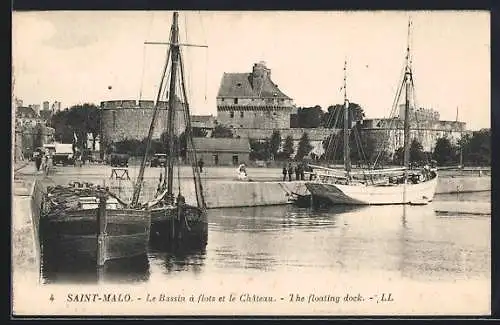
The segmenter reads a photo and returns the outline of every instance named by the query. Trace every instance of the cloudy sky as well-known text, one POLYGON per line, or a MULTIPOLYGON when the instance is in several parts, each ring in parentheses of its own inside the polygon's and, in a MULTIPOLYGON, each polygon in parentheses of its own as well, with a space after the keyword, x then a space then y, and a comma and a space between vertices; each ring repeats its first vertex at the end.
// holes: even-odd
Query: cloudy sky
MULTIPOLYGON (((183 48, 191 106, 194 114, 216 114, 216 96, 223 72, 250 72, 253 63, 263 60, 272 71, 272 80, 300 106, 328 105, 342 102, 342 94, 339 90, 342 85, 344 59, 348 61, 348 98, 364 107, 367 117, 383 117, 389 114, 401 74, 406 49, 408 16, 413 22, 411 41, 416 88, 417 105, 437 109, 444 120, 455 120, 458 106, 459 119, 467 122, 470 130, 490 126, 490 20, 488 12, 258 12, 215 12, 180 12, 179 20, 181 41, 205 45, 209 48, 183 48)), ((13 17, 13 57, 14 95, 30 104, 59 100, 64 107, 78 103, 117 99, 154 99, 166 50, 163 46, 144 45, 144 41, 167 41, 173 13, 165 11, 91 11, 59 12, 14 12, 13 17)))

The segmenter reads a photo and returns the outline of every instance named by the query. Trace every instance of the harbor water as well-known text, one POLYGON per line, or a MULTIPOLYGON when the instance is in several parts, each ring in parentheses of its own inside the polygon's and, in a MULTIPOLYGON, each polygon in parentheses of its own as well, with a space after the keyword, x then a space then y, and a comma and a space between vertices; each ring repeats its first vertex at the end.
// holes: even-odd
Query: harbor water
MULTIPOLYGON (((73 265, 70 271, 53 268, 42 275, 45 284, 56 283, 144 283, 166 285, 176 277, 199 279, 209 279, 215 275, 223 273, 250 273, 258 271, 259 277, 278 280, 283 274, 306 272, 334 272, 340 275, 352 272, 386 274, 420 282, 430 283, 453 279, 490 279, 490 216, 478 215, 451 215, 441 216, 435 213, 431 204, 426 206, 403 206, 333 207, 326 210, 314 211, 308 208, 298 208, 291 205, 267 207, 211 209, 208 216, 209 225, 208 246, 202 251, 180 252, 156 251, 152 249, 147 259, 112 263, 100 273, 73 265)), ((489 201, 489 191, 455 195, 438 195, 435 200, 489 201)))

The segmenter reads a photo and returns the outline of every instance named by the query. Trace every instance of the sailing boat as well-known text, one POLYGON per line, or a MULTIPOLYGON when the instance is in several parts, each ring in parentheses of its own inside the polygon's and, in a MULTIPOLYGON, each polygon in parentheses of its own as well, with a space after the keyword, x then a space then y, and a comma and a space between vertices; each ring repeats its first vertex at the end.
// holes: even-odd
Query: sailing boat
POLYGON ((174 11, 172 24, 168 51, 157 95, 152 119, 147 138, 146 153, 142 161, 132 199, 131 206, 137 206, 143 181, 147 158, 150 149, 152 136, 163 88, 166 83, 167 68, 170 66, 169 76, 170 75, 168 96, 167 117, 165 131, 167 142, 167 161, 165 165, 165 177, 159 187, 158 195, 152 200, 142 206, 151 213, 151 240, 155 242, 168 243, 183 243, 182 247, 191 246, 205 246, 207 242, 208 232, 206 208, 200 174, 197 164, 196 151, 194 147, 188 100, 184 76, 184 67, 181 52, 181 46, 197 46, 179 43, 178 13, 174 11), (180 160, 182 150, 178 134, 181 128, 180 123, 175 123, 180 119, 176 115, 179 111, 183 113, 184 123, 184 134, 186 146, 186 158, 191 164, 196 200, 196 204, 187 204, 181 189, 180 160), (174 165, 176 165, 178 187, 176 197, 174 193, 174 165), (177 92, 178 85, 181 91, 178 96, 177 92))
MULTIPOLYGON (((334 204, 370 205, 381 204, 427 204, 433 200, 437 184, 438 175, 436 169, 425 168, 422 172, 410 171, 410 104, 411 90, 413 86, 413 76, 410 57, 410 47, 408 42, 404 76, 395 100, 397 105, 403 87, 405 91, 404 130, 404 151, 403 168, 397 168, 377 170, 364 170, 356 172, 351 171, 349 140, 349 101, 347 97, 347 89, 346 76, 347 62, 344 66, 344 124, 343 128, 344 144, 344 171, 311 165, 311 167, 318 169, 315 173, 316 179, 305 184, 310 193, 313 204, 315 200, 328 202, 334 204), (374 177, 378 179, 376 183, 374 177)), ((408 27, 410 32, 411 21, 408 27)))

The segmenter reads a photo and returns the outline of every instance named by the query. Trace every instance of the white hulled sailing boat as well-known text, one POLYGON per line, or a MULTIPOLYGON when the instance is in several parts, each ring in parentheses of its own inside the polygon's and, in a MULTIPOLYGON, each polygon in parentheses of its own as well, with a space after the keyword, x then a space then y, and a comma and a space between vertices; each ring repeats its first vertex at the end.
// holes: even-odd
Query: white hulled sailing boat
MULTIPOLYGON (((410 102, 411 92, 414 86, 410 55, 410 46, 408 42, 404 75, 402 82, 396 95, 396 106, 399 101, 403 89, 405 89, 404 132, 404 155, 402 168, 364 170, 353 172, 351 168, 349 141, 349 102, 346 89, 346 63, 344 67, 344 124, 343 128, 344 146, 344 168, 341 170, 311 165, 314 171, 315 179, 305 184, 312 196, 312 200, 325 200, 332 204, 372 205, 381 204, 426 204, 432 201, 436 190, 438 176, 436 170, 426 167, 421 171, 410 170, 410 147, 411 143, 410 132, 410 102)), ((410 32, 411 21, 408 27, 410 32)))

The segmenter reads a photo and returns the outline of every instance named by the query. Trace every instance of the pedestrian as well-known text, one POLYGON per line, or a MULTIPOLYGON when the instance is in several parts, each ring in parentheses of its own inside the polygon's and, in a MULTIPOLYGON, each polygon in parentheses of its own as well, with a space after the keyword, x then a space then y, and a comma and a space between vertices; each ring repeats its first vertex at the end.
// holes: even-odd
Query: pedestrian
POLYGON ((203 169, 204 163, 201 157, 198 162, 198 167, 199 165, 200 172, 203 172, 203 169))
POLYGON ((294 172, 295 170, 295 179, 296 181, 300 180, 300 164, 296 164, 298 165, 295 165, 294 172))
POLYGON ((38 152, 35 157, 35 164, 37 171, 39 171, 41 166, 42 160, 41 154, 38 152))
POLYGON ((307 168, 308 168, 309 176, 309 180, 312 181, 313 179, 313 171, 312 167, 308 165, 307 168))
POLYGON ((288 181, 291 181, 292 180, 293 168, 292 164, 290 163, 289 162, 288 169, 288 181))
POLYGON ((283 166, 282 174, 283 172, 283 181, 286 181, 287 172, 287 168, 285 163, 283 166))

